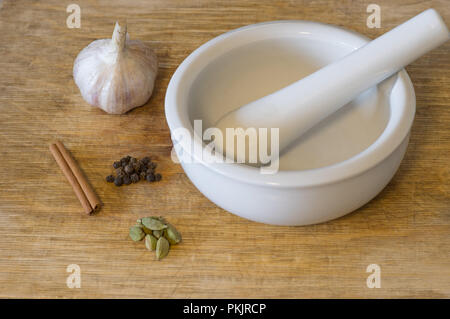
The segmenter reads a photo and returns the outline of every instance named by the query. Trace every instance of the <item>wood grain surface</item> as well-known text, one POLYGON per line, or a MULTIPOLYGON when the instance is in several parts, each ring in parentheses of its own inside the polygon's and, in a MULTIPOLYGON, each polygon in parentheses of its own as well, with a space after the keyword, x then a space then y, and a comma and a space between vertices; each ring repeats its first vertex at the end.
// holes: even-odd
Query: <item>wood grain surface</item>
POLYGON ((170 161, 171 142, 164 114, 164 96, 171 75, 187 55, 204 42, 231 29, 262 21, 286 19, 306 19, 339 25, 374 38, 427 8, 434 6, 450 24, 450 8, 448 0, 424 1, 407 0, 349 1, 179 0, 127 1, 95 0, 45 1, 4 0, 0 7, 0 297, 120 298, 266 297, 270 298, 345 297, 450 297, 450 106, 450 42, 417 60, 407 68, 416 89, 417 112, 406 157, 394 178, 381 194, 359 210, 344 217, 324 224, 302 227, 276 227, 248 221, 220 209, 204 197, 191 183, 180 166, 170 161), (79 51, 94 39, 110 37, 116 19, 127 19, 130 37, 143 40, 155 50, 161 62, 154 94, 146 105, 121 116, 109 115, 84 103, 72 78, 73 61, 79 51), (177 226, 184 236, 183 243, 173 248, 167 258, 160 262, 140 244, 128 239, 128 227, 139 217, 160 213, 177 226), (105 205, 96 217, 82 214, 81 206, 48 150, 48 144, 55 139, 62 140, 81 166, 105 205), (139 157, 152 154, 157 161, 164 180, 153 184, 144 183, 118 188, 104 181, 113 160, 129 154, 139 157), (382 9, 381 29, 369 29, 366 25, 366 6, 375 1, 382 9), (68 29, 66 8, 72 2, 81 6, 81 29, 68 29), (381 266, 381 289, 368 289, 366 268, 370 263, 381 266), (69 289, 66 284, 68 264, 78 264, 81 268, 81 289, 69 289))

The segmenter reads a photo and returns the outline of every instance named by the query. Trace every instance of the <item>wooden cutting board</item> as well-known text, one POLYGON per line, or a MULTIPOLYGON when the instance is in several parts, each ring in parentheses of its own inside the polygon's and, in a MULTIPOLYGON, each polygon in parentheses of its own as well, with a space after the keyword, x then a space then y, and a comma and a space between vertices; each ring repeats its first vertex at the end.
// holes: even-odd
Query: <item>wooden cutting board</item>
POLYGON ((315 297, 450 297, 450 107, 450 42, 428 54, 407 68, 416 89, 417 112, 406 157, 391 183, 372 201, 357 211, 335 221, 306 227, 275 227, 251 222, 235 216, 215 206, 194 187, 178 165, 171 161, 171 142, 164 114, 164 96, 171 75, 186 56, 204 42, 226 31, 252 23, 283 19, 306 19, 339 25, 374 38, 427 8, 434 6, 450 24, 450 8, 447 0, 425 1, 377 1, 381 8, 381 29, 369 29, 366 25, 368 1, 218 1, 202 0, 76 1, 81 7, 81 28, 68 29, 66 25, 68 1, 44 1, 4 0, 0 5, 0 297, 88 297, 149 297, 153 298, 234 297, 306 298, 315 297), (131 38, 143 40, 155 50, 161 62, 154 95, 147 104, 122 116, 109 115, 86 104, 81 97, 72 79, 72 66, 77 53, 94 39, 110 37, 115 20, 126 17, 131 38), (62 140, 85 172, 104 204, 102 211, 96 216, 84 216, 78 201, 50 154, 48 144, 55 139, 62 140), (183 243, 173 248, 167 258, 159 262, 140 244, 128 239, 128 228, 138 217, 161 214, 178 227, 184 237, 183 243), (125 155, 154 156, 164 179, 158 183, 144 183, 118 188, 104 181, 113 161, 125 155), (368 289, 366 267, 375 263, 381 268, 381 288, 368 289), (81 288, 68 288, 66 282, 69 264, 78 264, 81 270, 81 288))

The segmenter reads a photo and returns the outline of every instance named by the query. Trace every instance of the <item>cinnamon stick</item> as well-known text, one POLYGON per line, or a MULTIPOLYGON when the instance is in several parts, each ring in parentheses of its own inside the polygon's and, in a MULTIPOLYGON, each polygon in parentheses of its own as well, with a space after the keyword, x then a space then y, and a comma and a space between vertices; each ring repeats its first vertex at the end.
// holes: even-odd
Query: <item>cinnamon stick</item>
POLYGON ((50 145, 50 150, 56 161, 72 187, 82 206, 86 214, 92 214, 98 210, 101 206, 101 203, 99 199, 88 182, 78 165, 73 158, 60 141, 58 141, 50 145))

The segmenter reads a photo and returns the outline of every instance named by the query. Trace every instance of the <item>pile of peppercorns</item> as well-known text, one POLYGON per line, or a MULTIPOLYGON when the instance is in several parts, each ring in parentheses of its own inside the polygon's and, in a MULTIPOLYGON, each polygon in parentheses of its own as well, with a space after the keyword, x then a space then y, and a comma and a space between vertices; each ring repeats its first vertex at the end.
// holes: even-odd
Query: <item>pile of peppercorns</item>
POLYGON ((140 160, 130 156, 126 156, 119 161, 114 162, 113 166, 116 172, 116 176, 112 175, 107 176, 106 179, 107 182, 113 182, 117 186, 128 185, 132 183, 136 183, 142 180, 146 180, 150 182, 160 181, 162 177, 160 173, 155 173, 155 171, 157 164, 151 161, 150 157, 145 157, 140 160))

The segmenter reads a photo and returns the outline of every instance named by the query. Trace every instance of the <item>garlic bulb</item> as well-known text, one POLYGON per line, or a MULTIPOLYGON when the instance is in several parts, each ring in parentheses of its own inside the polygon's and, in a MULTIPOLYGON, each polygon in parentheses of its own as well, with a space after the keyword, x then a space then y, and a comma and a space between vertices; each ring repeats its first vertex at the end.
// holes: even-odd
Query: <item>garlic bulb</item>
POLYGON ((134 108, 145 104, 152 94, 158 66, 156 56, 151 49, 138 40, 129 40, 126 24, 122 25, 117 22, 111 39, 101 39, 92 42, 79 53, 74 63, 73 72, 74 79, 84 99, 90 104, 98 107, 109 113, 116 114, 122 114, 134 108))

